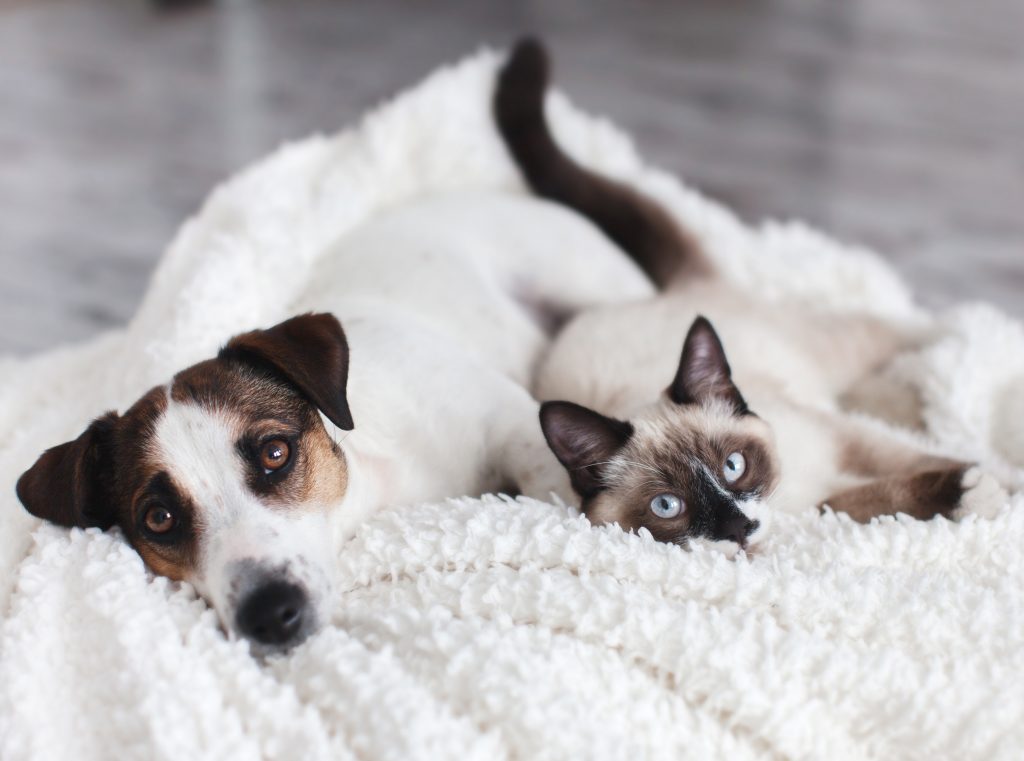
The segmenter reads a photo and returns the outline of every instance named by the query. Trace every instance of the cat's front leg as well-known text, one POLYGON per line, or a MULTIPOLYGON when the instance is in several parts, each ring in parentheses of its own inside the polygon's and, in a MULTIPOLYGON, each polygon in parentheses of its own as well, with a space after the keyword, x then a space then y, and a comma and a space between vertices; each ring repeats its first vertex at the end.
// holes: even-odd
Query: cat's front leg
POLYGON ((826 499, 824 504, 836 511, 847 513, 856 521, 865 523, 878 516, 903 513, 921 520, 927 520, 940 515, 954 520, 973 513, 992 518, 1006 503, 1008 496, 993 476, 975 465, 961 464, 955 466, 884 477, 840 491, 826 499))

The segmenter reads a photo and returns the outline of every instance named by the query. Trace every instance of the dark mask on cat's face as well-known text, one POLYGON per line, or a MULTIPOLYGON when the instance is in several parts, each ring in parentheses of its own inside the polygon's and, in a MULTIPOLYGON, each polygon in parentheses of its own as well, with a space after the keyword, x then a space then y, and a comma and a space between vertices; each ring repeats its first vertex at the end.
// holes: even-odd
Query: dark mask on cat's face
POLYGON ((574 488, 581 495, 583 511, 593 523, 617 523, 626 530, 645 528, 658 540, 686 545, 697 539, 728 543, 731 549, 745 548, 763 535, 766 513, 763 503, 778 483, 778 468, 774 440, 769 426, 747 408, 746 402, 732 381, 730 368, 717 335, 708 320, 698 317, 688 333, 676 376, 662 400, 629 422, 616 420, 570 402, 547 402, 541 408, 541 423, 549 445, 568 472, 574 488))

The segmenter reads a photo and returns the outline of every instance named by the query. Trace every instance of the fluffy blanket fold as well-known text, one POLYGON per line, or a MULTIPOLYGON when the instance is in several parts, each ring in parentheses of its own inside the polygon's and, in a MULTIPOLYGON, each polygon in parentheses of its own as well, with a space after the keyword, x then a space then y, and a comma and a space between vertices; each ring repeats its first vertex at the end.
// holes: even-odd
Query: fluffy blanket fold
MULTIPOLYGON (((1024 738, 1024 328, 987 306, 966 306, 935 317, 936 342, 893 363, 882 381, 917 396, 926 435, 941 450, 986 463, 1015 494, 996 518, 920 523, 893 517, 863 527, 837 515, 780 516, 757 555, 732 561, 708 549, 688 552, 610 527, 594 528, 565 506, 490 498, 411 507, 378 514, 339 555, 343 597, 332 625, 287 657, 261 664, 219 631, 214 614, 187 588, 147 574, 138 556, 116 535, 43 526, 23 512, 14 495, 13 482, 43 449, 77 435, 90 418, 109 408, 120 408, 185 365, 210 355, 228 335, 288 317, 289 302, 326 246, 375 212, 422 194, 472 188, 524 191, 490 121, 489 101, 498 55, 485 53, 436 74, 347 132, 290 145, 219 188, 171 244, 131 325, 81 346, 0 363, 0 473, 0 758, 14 759, 675 758, 1019 758, 1024 738)), ((615 127, 578 112, 557 92, 549 102, 554 129, 574 157, 653 193, 702 237, 709 250, 736 281, 775 297, 902 316, 921 315, 900 279, 877 257, 794 224, 748 228, 720 207, 645 164, 615 127)))

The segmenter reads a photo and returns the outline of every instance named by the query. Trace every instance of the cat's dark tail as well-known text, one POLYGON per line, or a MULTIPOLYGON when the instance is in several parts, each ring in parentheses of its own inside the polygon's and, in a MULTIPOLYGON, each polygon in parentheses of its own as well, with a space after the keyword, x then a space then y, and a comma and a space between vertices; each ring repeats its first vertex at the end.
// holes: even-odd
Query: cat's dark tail
POLYGON ((494 99, 494 114, 500 133, 530 187, 538 195, 566 205, 593 221, 606 235, 627 252, 660 288, 665 288, 686 277, 711 273, 711 268, 698 244, 661 206, 632 188, 588 170, 569 157, 554 140, 545 117, 544 102, 549 76, 549 63, 546 51, 538 41, 529 38, 519 41, 499 74, 494 99))

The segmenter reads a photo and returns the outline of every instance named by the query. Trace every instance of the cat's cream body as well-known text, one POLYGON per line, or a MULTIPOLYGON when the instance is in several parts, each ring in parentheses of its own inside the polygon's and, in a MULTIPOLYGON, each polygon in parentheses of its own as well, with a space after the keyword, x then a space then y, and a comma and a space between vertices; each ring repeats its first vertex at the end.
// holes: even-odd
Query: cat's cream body
POLYGON ((840 400, 878 367, 921 338, 919 329, 884 322, 866 314, 837 314, 797 304, 771 303, 728 282, 692 235, 664 209, 629 186, 601 176, 575 163, 556 143, 543 116, 548 59, 537 43, 520 44, 500 76, 495 103, 498 127, 532 190, 581 213, 627 251, 659 287, 660 293, 637 303, 599 307, 577 314, 558 337, 538 369, 533 392, 542 401, 541 422, 548 444, 565 468, 589 518, 631 529, 645 528, 662 541, 686 544, 698 539, 746 546, 758 540, 773 511, 812 509, 826 504, 861 521, 901 511, 923 520, 939 515, 954 517, 965 509, 989 509, 1002 503, 998 483, 971 464, 934 455, 921 441, 842 410, 840 400))
POLYGON ((592 310, 578 316, 563 330, 540 367, 533 391, 540 400, 563 399, 579 403, 611 417, 635 420, 659 398, 675 373, 686 332, 699 314, 708 318, 724 343, 735 382, 752 410, 773 428, 782 476, 770 500, 772 508, 793 511, 812 507, 839 490, 865 482, 866 478, 843 472, 841 464, 849 437, 866 436, 871 427, 850 419, 841 412, 838 399, 856 380, 894 352, 906 330, 887 329, 873 318, 822 314, 811 309, 766 302, 717 278, 697 278, 647 301, 592 310))

